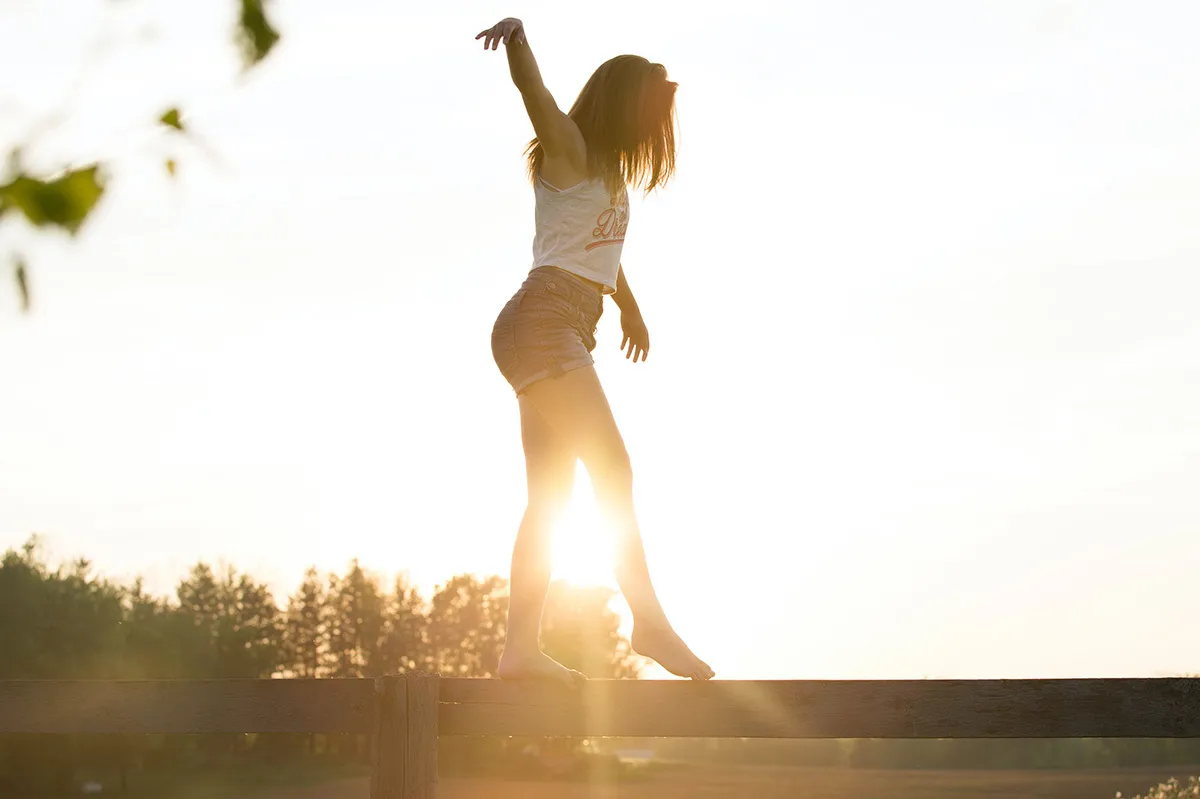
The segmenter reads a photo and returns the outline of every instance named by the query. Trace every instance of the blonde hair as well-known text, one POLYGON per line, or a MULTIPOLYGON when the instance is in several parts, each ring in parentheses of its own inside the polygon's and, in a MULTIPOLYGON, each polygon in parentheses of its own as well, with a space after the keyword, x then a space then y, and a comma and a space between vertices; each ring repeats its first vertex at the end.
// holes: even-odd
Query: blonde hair
MULTIPOLYGON (((613 192, 623 185, 641 186, 647 193, 664 184, 674 175, 676 154, 675 129, 675 95, 678 84, 667 79, 666 67, 635 55, 621 55, 607 61, 596 70, 585 85, 567 114, 579 128, 587 147, 587 169, 590 177, 602 179, 613 192)), ((536 136, 526 148, 529 177, 535 180, 544 158, 544 151, 536 136)))

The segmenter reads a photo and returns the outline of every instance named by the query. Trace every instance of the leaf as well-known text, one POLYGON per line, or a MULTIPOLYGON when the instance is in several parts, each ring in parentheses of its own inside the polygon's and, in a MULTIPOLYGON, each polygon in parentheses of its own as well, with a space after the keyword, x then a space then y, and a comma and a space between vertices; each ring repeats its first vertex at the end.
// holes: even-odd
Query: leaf
POLYGON ((177 171, 177 162, 173 159, 167 159, 165 162, 165 167, 168 173, 172 178, 176 177, 177 171))
POLYGON ((30 308, 31 303, 27 275, 26 265, 23 259, 18 257, 15 267, 15 276, 21 301, 21 308, 23 312, 27 312, 30 308))
POLYGON ((97 164, 87 167, 69 171, 54 180, 45 181, 20 172, 9 184, 0 185, 0 214, 15 208, 20 209, 31 223, 39 227, 49 225, 60 227, 75 235, 92 211, 105 190, 104 180, 97 164))
POLYGON ((181 120, 178 107, 172 107, 162 114, 158 122, 166 126, 182 132, 184 131, 184 126, 181 120))
POLYGON ((242 50, 244 64, 246 68, 252 67, 265 58, 281 37, 267 17, 264 7, 264 0, 241 0, 241 11, 236 35, 236 39, 242 50))

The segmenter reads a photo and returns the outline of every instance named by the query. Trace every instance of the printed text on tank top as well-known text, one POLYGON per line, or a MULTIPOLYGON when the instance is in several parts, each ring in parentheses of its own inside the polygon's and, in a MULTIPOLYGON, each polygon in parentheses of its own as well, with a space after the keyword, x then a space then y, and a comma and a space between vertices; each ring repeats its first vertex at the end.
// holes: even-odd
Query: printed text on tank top
MULTIPOLYGON (((599 214, 592 232, 593 240, 584 247, 587 252, 598 247, 623 243, 629 221, 629 209, 628 196, 625 191, 614 195, 610 193, 610 207, 599 214)), ((566 189, 559 189, 543 178, 539 176, 538 180, 549 190, 555 193, 570 191, 587 182, 586 179, 566 189)))
POLYGON ((602 286, 604 293, 612 293, 615 289, 622 248, 630 218, 628 192, 623 185, 614 193, 607 188, 602 180, 587 177, 562 190, 546 178, 539 175, 536 180, 536 230, 534 244, 534 266, 552 265, 602 286))

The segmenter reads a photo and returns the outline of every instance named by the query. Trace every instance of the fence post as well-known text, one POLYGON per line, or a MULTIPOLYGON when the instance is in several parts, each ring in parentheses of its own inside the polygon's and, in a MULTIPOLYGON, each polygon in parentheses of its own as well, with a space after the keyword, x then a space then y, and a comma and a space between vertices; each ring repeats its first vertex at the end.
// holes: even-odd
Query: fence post
POLYGON ((406 681, 404 676, 387 676, 374 679, 375 708, 374 731, 371 737, 371 759, 372 763, 370 793, 370 799, 406 799, 405 786, 406 767, 407 701, 406 681))
POLYGON ((438 746, 439 675, 414 671, 406 675, 406 695, 405 766, 403 799, 436 799, 438 778, 437 750, 438 746))

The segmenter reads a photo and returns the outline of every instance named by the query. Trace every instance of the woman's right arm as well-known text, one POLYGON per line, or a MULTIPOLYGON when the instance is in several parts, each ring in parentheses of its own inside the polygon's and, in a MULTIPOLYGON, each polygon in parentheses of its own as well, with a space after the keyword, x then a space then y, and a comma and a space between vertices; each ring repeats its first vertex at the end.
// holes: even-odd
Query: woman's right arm
POLYGON ((567 157, 575 160, 574 156, 581 155, 583 150, 582 136, 573 121, 561 111, 543 81, 520 19, 508 18, 477 35, 476 39, 484 38, 484 48, 495 50, 501 42, 505 43, 511 78, 520 92, 536 135, 547 157, 567 157))

